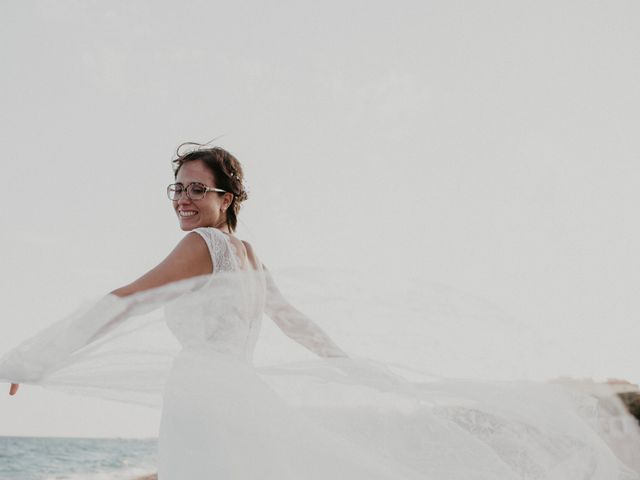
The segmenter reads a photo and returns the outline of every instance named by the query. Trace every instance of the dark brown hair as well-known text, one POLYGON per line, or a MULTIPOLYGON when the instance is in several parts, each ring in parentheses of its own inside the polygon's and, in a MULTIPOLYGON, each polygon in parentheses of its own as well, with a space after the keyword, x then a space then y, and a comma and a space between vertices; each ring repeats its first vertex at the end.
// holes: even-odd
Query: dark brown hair
MULTIPOLYGON (((241 203, 249 197, 244 189, 243 180, 244 176, 241 164, 231 153, 219 147, 214 147, 192 142, 185 142, 177 147, 176 154, 177 159, 172 160, 175 178, 183 164, 192 161, 201 160, 213 174, 215 182, 214 187, 222 189, 233 194, 233 199, 226 211, 227 224, 231 232, 235 231, 237 224, 237 218, 241 203), (180 152, 184 147, 196 147, 185 154, 180 152)), ((219 196, 225 194, 217 192, 219 196)), ((211 192, 207 194, 215 194, 216 192, 211 192)))

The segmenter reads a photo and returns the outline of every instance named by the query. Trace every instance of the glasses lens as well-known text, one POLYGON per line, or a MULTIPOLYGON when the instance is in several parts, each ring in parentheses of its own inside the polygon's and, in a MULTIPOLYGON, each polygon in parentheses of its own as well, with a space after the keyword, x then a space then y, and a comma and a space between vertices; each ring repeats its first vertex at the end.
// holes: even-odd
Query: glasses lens
POLYGON ((179 199, 182 194, 184 189, 181 185, 174 184, 167 186, 167 192, 169 199, 174 200, 175 200, 179 199))
POLYGON ((200 199, 204 197, 206 193, 206 187, 201 184, 193 183, 188 186, 188 194, 190 198, 196 200, 200 199))

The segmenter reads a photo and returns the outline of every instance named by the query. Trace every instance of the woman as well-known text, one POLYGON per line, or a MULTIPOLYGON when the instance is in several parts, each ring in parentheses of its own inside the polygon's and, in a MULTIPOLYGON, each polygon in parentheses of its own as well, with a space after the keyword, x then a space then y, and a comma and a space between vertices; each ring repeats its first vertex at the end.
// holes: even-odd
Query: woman
MULTIPOLYGON (((94 345, 104 346, 132 331, 125 330, 135 314, 165 306, 166 322, 182 347, 172 358, 168 375, 162 379, 162 415, 159 443, 159 480, 198 478, 250 479, 446 479, 631 479, 639 476, 620 462, 580 412, 588 398, 567 392, 562 386, 521 382, 477 382, 441 379, 436 382, 411 382, 390 372, 383 364, 351 359, 321 329, 285 300, 250 244, 234 237, 241 202, 246 199, 241 164, 226 150, 195 145, 194 151, 176 156, 175 183, 167 188, 182 231, 189 232, 163 262, 135 281, 111 292, 103 301, 4 358, 0 365, 0 378, 21 377, 45 385, 94 381, 97 372, 91 369, 91 380, 74 366, 105 357, 94 345), (266 312, 286 334, 324 359, 266 367, 251 364, 262 312, 266 312)), ((145 388, 144 375, 129 374, 138 382, 132 385, 119 377, 110 386, 138 393, 145 388)), ((13 382, 9 394, 15 394, 19 385, 13 382)), ((132 372, 136 366, 131 362, 123 372, 132 372)))
MULTIPOLYGON (((238 239, 234 235, 241 203, 248 198, 243 183, 243 171, 240 163, 233 155, 221 148, 204 148, 201 144, 186 143, 178 147, 174 170, 176 183, 168 186, 167 191, 182 230, 189 232, 161 263, 136 280, 120 288, 113 290, 110 294, 122 297, 192 277, 214 273, 214 262, 221 260, 215 257, 223 253, 213 251, 212 233, 204 229, 213 228, 225 234, 233 253, 232 258, 225 258, 221 270, 237 269, 261 272, 267 269, 261 263, 249 243, 238 239), (185 155, 180 155, 180 148, 186 145, 200 147, 185 155)), ((281 295, 271 277, 267 274, 267 285, 271 302, 267 306, 269 315, 283 331, 321 356, 347 356, 319 328, 287 302, 281 295), (301 324, 308 330, 313 329, 313 339, 310 335, 296 336, 301 324)), ((10 389, 11 396, 17 392, 19 384, 12 383, 10 389)))

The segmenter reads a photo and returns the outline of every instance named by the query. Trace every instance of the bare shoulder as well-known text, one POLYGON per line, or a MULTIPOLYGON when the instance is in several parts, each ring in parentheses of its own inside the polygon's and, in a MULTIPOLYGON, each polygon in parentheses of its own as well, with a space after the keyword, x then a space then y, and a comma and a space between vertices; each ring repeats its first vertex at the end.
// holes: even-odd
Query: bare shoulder
POLYGON ((141 291, 161 286, 165 284, 200 275, 213 273, 213 265, 206 241, 197 232, 188 232, 162 262, 134 281, 127 285, 111 292, 113 294, 119 296, 126 296, 141 291))
POLYGON ((248 241, 242 240, 246 250, 248 259, 252 266, 254 270, 262 270, 262 265, 252 246, 248 241))
POLYGON ((241 240, 245 247, 247 251, 248 252, 252 252, 253 254, 253 248, 249 242, 245 240, 241 240))
POLYGON ((201 274, 212 273, 213 267, 210 254, 209 249, 205 240, 201 235, 195 232, 188 232, 169 254, 165 260, 171 262, 171 267, 176 268, 179 272, 188 273, 201 274))

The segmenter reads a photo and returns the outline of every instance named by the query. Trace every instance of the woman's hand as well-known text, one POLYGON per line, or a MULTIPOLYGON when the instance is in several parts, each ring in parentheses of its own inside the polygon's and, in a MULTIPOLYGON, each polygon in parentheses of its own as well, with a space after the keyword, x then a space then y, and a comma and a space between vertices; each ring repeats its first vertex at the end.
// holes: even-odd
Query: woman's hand
POLYGON ((9 395, 15 395, 19 387, 19 384, 12 383, 10 387, 9 395))

